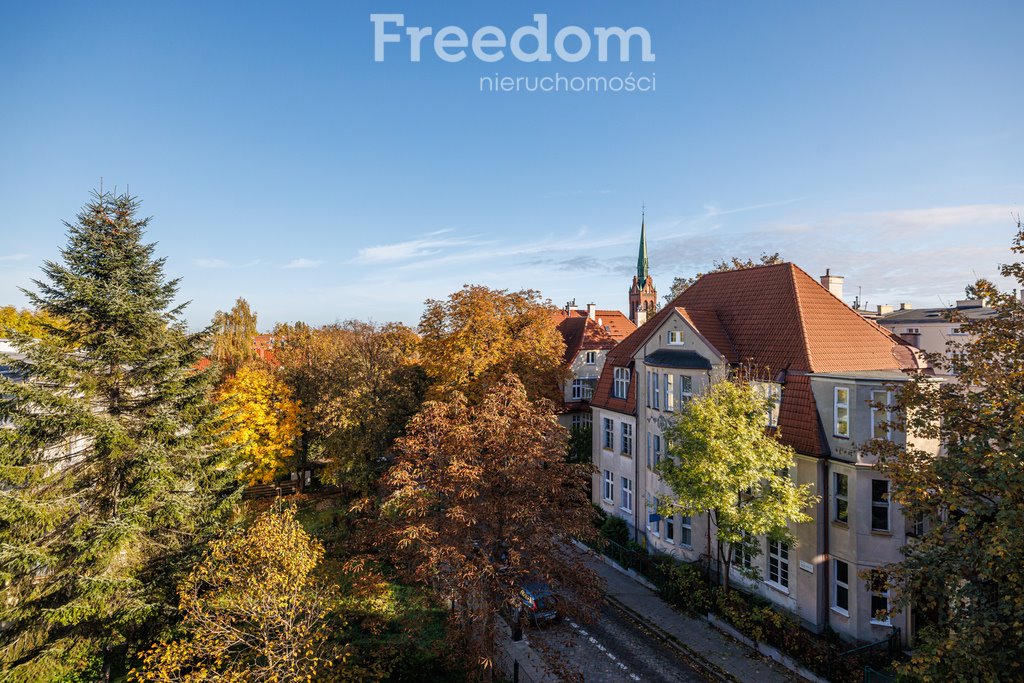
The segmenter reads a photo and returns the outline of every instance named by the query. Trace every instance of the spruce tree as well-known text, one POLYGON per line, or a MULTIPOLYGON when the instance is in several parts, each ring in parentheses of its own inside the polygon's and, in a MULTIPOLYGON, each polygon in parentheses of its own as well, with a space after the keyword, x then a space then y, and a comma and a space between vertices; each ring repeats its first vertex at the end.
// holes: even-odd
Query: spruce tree
POLYGON ((0 380, 0 433, 0 680, 104 680, 123 672, 126 659, 147 646, 175 614, 175 584, 234 505, 237 485, 231 460, 212 436, 218 413, 209 398, 212 377, 194 368, 208 345, 208 332, 189 334, 181 317, 184 306, 174 304, 179 282, 164 275, 164 259, 154 257, 154 245, 142 242, 149 218, 138 218, 139 201, 132 196, 100 192, 85 206, 69 229, 61 263, 46 261, 35 291, 24 291, 36 309, 58 320, 41 339, 12 335, 18 355, 0 361, 14 369, 20 381, 0 380))

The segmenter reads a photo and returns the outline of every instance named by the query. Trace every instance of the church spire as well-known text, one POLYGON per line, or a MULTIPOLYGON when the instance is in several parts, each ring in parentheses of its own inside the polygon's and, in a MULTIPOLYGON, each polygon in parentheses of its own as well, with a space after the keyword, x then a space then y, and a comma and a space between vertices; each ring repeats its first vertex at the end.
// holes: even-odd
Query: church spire
POLYGON ((637 265, 637 278, 642 287, 649 275, 648 258, 645 230, 645 211, 642 211, 642 218, 640 242, 637 265))

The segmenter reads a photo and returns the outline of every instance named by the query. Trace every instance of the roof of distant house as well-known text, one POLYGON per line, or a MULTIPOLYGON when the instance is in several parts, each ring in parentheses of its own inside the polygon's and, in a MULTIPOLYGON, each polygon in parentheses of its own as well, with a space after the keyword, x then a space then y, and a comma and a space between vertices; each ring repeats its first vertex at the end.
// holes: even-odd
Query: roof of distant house
POLYGON ((581 350, 610 350, 636 330, 636 326, 620 311, 610 310, 596 310, 592 320, 586 310, 574 309, 560 309, 553 312, 553 316, 566 344, 565 363, 571 363, 581 350))
POLYGON ((677 312, 731 364, 744 367, 769 380, 783 379, 785 387, 779 418, 780 439, 805 454, 824 454, 827 450, 810 387, 808 373, 879 370, 898 371, 924 367, 914 349, 890 331, 860 316, 808 274, 791 263, 786 263, 706 274, 609 353, 591 405, 624 413, 636 413, 635 382, 631 382, 627 399, 611 398, 613 367, 630 367, 636 353, 667 318, 677 312))
POLYGON ((972 305, 966 306, 960 305, 955 307, 897 310, 887 314, 881 315, 878 319, 879 324, 883 325, 898 324, 918 324, 945 323, 949 322, 948 317, 954 311, 961 317, 972 320, 991 317, 997 314, 995 310, 981 305, 972 305))

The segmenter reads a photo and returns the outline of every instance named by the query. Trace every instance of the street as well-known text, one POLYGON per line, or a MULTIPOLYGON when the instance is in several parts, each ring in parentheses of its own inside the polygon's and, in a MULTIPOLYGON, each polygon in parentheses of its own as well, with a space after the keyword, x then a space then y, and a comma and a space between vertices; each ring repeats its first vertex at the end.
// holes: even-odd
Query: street
POLYGON ((527 629, 526 635, 533 645, 563 658, 572 670, 582 675, 582 680, 588 683, 630 681, 643 682, 702 683, 709 680, 670 646, 664 643, 614 607, 606 604, 602 607, 599 619, 585 626, 566 618, 546 627, 527 629))

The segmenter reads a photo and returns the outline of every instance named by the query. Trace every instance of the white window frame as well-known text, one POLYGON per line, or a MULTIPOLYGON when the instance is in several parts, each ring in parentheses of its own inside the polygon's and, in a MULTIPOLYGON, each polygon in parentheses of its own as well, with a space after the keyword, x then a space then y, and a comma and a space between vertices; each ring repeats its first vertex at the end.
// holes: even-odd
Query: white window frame
POLYGON ((769 541, 766 556, 766 566, 765 581, 770 585, 784 592, 789 593, 790 574, 789 547, 787 543, 769 541), (772 578, 773 570, 773 561, 776 566, 775 571, 777 578, 772 578))
POLYGON ((849 439, 851 430, 850 396, 852 392, 852 388, 848 386, 836 386, 834 389, 834 412, 833 433, 835 437, 849 439), (840 432, 840 409, 845 410, 846 419, 845 417, 846 433, 840 432), (840 401, 840 392, 845 392, 845 402, 840 401))
POLYGON ((602 494, 605 502, 614 504, 614 475, 611 470, 604 470, 604 477, 602 494))
POLYGON ((887 441, 892 441, 893 433, 891 424, 886 429, 886 433, 884 437, 880 437, 876 435, 876 420, 878 416, 884 413, 884 422, 891 423, 891 413, 888 407, 892 401, 892 392, 885 390, 871 390, 871 403, 882 403, 885 407, 884 411, 876 408, 872 405, 870 408, 871 416, 871 420, 872 438, 882 438, 887 441), (878 394, 883 397, 881 400, 877 399, 878 394))
POLYGON ((693 399, 693 377, 689 375, 679 375, 679 392, 680 404, 681 406, 693 399))
POLYGON ((871 531, 876 532, 891 533, 892 529, 891 510, 891 486, 889 481, 885 479, 872 479, 870 484, 871 488, 871 495, 870 499, 871 505, 871 512, 870 517, 871 531), (886 528, 875 527, 875 521, 874 510, 884 508, 886 512, 886 528), (884 482, 886 485, 886 498, 884 502, 875 500, 875 482, 884 482))
POLYGON ((654 468, 658 466, 662 457, 662 440, 661 435, 653 434, 652 439, 653 448, 652 453, 652 460, 654 468))
MULTIPOLYGON (((735 547, 734 552, 733 565, 739 568, 749 570, 753 568, 753 554, 745 552, 741 547, 735 547)), ((750 539, 751 535, 747 532, 743 531, 742 534, 745 540, 750 539)))
POLYGON ((849 579, 850 563, 833 557, 832 576, 831 605, 832 610, 844 616, 849 617, 850 595, 850 586, 849 579), (839 590, 844 588, 846 592, 846 608, 842 607, 838 602, 839 590), (845 583, 839 579, 838 565, 845 565, 847 574, 845 583))
POLYGON ((651 392, 653 401, 652 402, 652 409, 656 410, 660 410, 660 399, 661 395, 659 378, 660 376, 658 372, 654 371, 651 375, 653 384, 651 392))
POLYGON ((849 474, 843 472, 833 471, 833 501, 832 520, 844 524, 849 524, 850 503, 849 502, 849 474), (846 519, 840 519, 839 512, 840 506, 840 502, 845 503, 845 507, 846 519), (841 477, 846 483, 846 493, 841 495, 839 483, 841 477))
POLYGON ((679 537, 679 545, 688 548, 692 548, 692 517, 685 515, 681 515, 679 526, 680 530, 679 537))
POLYGON ((624 476, 619 479, 621 479, 621 509, 632 514, 633 510, 633 481, 624 476))
POLYGON ((664 516, 665 528, 665 542, 675 545, 676 544, 675 535, 675 530, 676 526, 675 521, 675 515, 664 516))
POLYGON ((665 374, 664 378, 665 390, 665 396, 666 410, 669 412, 674 412, 675 406, 674 376, 670 374, 665 374))
POLYGON ((633 451, 633 425, 626 422, 620 422, 620 433, 621 437, 620 448, 620 454, 632 457, 633 451))
POLYGON ((584 362, 588 365, 595 365, 597 361, 597 351, 585 351, 584 362))
POLYGON ((649 409, 651 406, 651 393, 652 383, 651 379, 652 373, 649 369, 646 372, 646 405, 649 409))
POLYGON ((627 368, 616 367, 613 371, 613 397, 621 399, 626 399, 628 395, 630 379, 630 370, 627 368))
POLYGON ((667 332, 666 341, 668 345, 682 345, 685 343, 683 331, 681 330, 671 330, 667 332))
POLYGON ((658 512, 659 499, 656 497, 652 497, 648 503, 648 508, 647 527, 648 531, 656 537, 661 538, 661 520, 654 521, 653 526, 650 518, 652 514, 660 516, 658 512))
POLYGON ((890 600, 890 594, 887 589, 886 591, 871 591, 869 595, 870 624, 880 626, 891 626, 891 616, 887 613, 891 607, 890 600), (877 619, 875 611, 872 604, 875 597, 884 597, 886 604, 886 616, 884 620, 877 619))
POLYGON ((603 449, 613 451, 615 444, 615 437, 614 420, 610 418, 603 418, 603 436, 602 445, 603 449))

